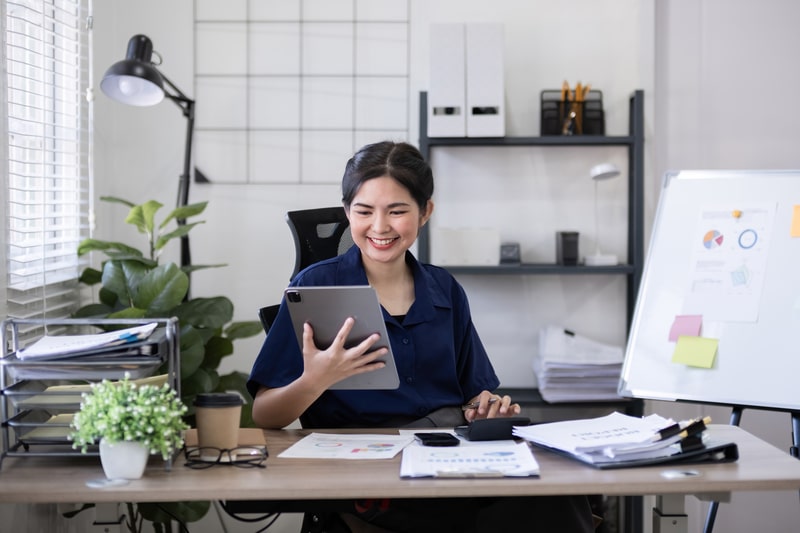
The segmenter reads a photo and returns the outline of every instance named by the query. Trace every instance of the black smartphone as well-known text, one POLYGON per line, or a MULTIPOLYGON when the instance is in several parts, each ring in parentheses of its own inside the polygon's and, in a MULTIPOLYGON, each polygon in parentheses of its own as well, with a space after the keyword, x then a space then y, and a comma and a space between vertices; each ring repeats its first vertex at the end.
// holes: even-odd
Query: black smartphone
POLYGON ((414 433, 415 437, 423 446, 457 446, 460 444, 460 440, 453 434, 441 432, 423 432, 421 433, 414 433))

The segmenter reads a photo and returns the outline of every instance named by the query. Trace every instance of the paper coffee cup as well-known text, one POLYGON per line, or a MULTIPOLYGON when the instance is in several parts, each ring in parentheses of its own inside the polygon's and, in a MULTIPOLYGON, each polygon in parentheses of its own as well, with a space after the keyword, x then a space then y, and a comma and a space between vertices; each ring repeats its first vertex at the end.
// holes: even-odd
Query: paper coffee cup
MULTIPOLYGON (((195 409, 198 440, 198 446, 229 450, 237 447, 241 412, 243 401, 240 395, 233 393, 203 393, 197 395, 194 403, 195 409)), ((223 460, 228 460, 227 455, 223 455, 223 460)))

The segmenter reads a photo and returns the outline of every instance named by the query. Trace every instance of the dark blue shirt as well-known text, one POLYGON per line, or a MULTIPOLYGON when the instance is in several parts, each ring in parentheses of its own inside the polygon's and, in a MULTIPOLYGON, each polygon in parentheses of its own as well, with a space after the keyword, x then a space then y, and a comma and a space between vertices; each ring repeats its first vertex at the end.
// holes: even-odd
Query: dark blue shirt
MULTIPOLYGON (((500 384, 472 321, 466 294, 460 284, 445 269, 420 263, 407 251, 405 260, 412 270, 415 287, 415 300, 401 324, 383 308, 383 314, 400 378, 400 387, 395 390, 327 390, 311 405, 301 418, 305 427, 368 427, 392 425, 422 417, 439 408, 460 405, 485 390, 494 390, 500 384)), ((255 362, 247 386, 253 396, 261 386, 269 388, 285 386, 299 377, 303 370, 303 360, 286 304, 282 302, 279 311, 255 362)), ((359 249, 354 245, 343 255, 311 265, 295 277, 291 286, 348 285, 368 285, 359 249)))

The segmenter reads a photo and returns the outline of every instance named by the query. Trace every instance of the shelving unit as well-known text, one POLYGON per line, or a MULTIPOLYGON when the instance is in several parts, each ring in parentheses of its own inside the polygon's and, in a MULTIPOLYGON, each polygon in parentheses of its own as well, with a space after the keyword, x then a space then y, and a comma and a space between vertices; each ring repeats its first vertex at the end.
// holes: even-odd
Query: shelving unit
MULTIPOLYGON (((427 92, 420 92, 419 149, 426 160, 430 161, 431 151, 437 147, 537 146, 546 147, 571 146, 620 146, 628 148, 628 229, 627 248, 628 263, 609 266, 587 266, 583 265, 569 266, 536 263, 530 264, 487 266, 446 266, 447 270, 454 274, 487 275, 554 275, 619 274, 627 277, 627 324, 631 323, 637 293, 643 271, 644 249, 644 91, 636 90, 630 98, 629 121, 629 136, 595 136, 591 135, 481 138, 467 137, 427 137, 427 92)), ((428 225, 422 227, 418 240, 418 253, 420 261, 429 263, 431 246, 428 225)))
MULTIPOLYGON (((161 371, 167 375, 167 382, 180 396, 179 333, 177 318, 153 318, 148 319, 8 319, 3 321, 0 335, 4 355, 0 359, 0 420, 2 427, 0 438, 0 468, 5 457, 66 456, 83 455, 80 450, 73 449, 67 437, 71 415, 80 408, 82 388, 76 386, 85 385, 105 379, 114 380, 123 379, 126 373, 133 379, 147 378, 161 371), (101 354, 84 357, 78 356, 65 358, 28 360, 18 358, 20 331, 30 327, 58 330, 80 330, 80 334, 97 333, 97 327, 108 326, 132 327, 157 322, 158 328, 146 342, 153 347, 153 353, 101 354)), ((100 455, 94 446, 85 455, 100 455)), ((170 460, 165 462, 168 470, 171 466, 170 460)))
MULTIPOLYGON (((644 266, 644 91, 635 90, 629 100, 629 122, 628 135, 616 136, 597 136, 593 135, 485 138, 461 137, 427 137, 427 92, 420 92, 419 121, 419 150, 430 163, 432 150, 439 147, 570 147, 617 146, 626 148, 628 153, 627 244, 627 263, 607 266, 563 265, 552 263, 525 263, 514 265, 480 266, 445 266, 453 275, 508 276, 554 275, 559 276, 590 275, 619 275, 626 277, 626 324, 629 331, 644 266)), ((549 404, 543 400, 537 389, 516 388, 500 390, 504 394, 509 394, 523 407, 523 413, 534 420, 547 421, 570 418, 587 418, 604 415, 614 410, 622 410, 631 415, 640 416, 644 413, 641 400, 623 400, 607 402, 576 402, 549 404)), ((641 498, 624 498, 625 506, 617 515, 625 532, 636 531, 642 522, 643 512, 641 498)), ((418 256, 421 262, 430 262, 431 252, 429 225, 424 225, 418 237, 418 256)), ((618 504, 620 499, 613 500, 618 504)))

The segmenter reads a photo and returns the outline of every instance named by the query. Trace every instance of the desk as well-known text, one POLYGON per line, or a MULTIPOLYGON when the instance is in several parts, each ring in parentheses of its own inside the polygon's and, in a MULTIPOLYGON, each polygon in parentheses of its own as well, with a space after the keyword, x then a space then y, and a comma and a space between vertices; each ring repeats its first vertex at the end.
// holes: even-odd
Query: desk
POLYGON ((265 431, 270 455, 266 469, 247 469, 224 467, 196 470, 185 468, 182 459, 177 460, 171 471, 166 471, 162 461, 153 459, 142 479, 131 481, 127 486, 96 489, 86 487, 86 481, 104 476, 97 457, 63 458, 53 457, 7 458, 0 473, 0 502, 37 503, 54 503, 216 500, 324 500, 378 498, 420 498, 586 494, 631 495, 667 495, 673 513, 682 508, 683 495, 722 494, 738 491, 800 490, 800 461, 736 426, 711 425, 715 438, 734 441, 739 445, 740 459, 736 463, 686 466, 700 474, 689 478, 665 479, 660 473, 672 467, 648 467, 614 470, 598 470, 573 460, 537 448, 533 450, 541 468, 541 478, 503 479, 399 479, 400 455, 391 460, 345 460, 281 459, 278 454, 307 433, 303 430, 265 431))

